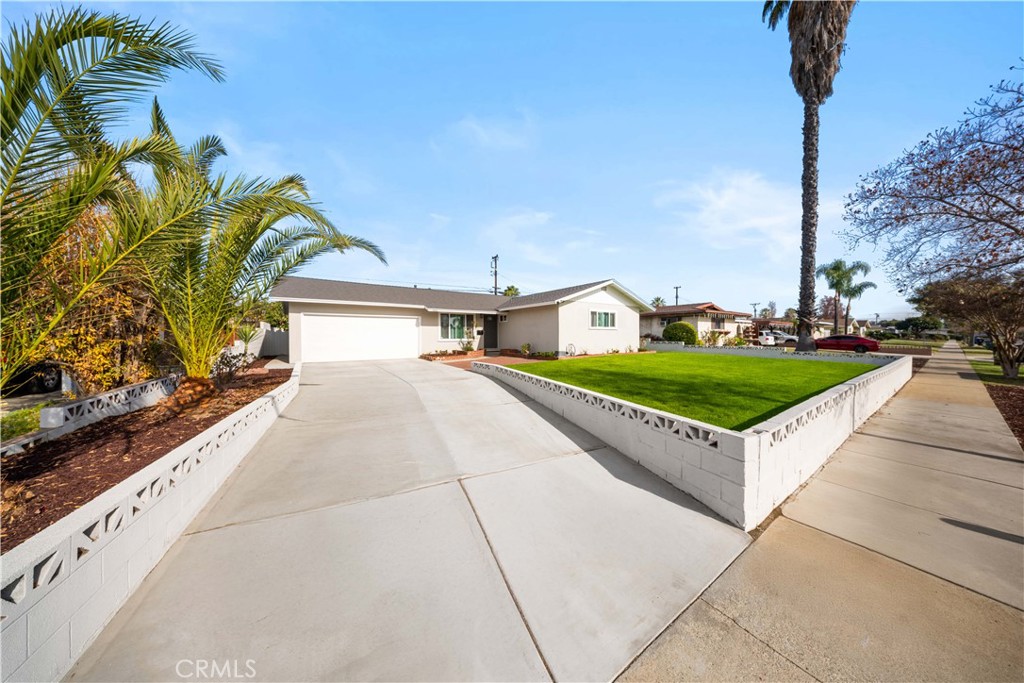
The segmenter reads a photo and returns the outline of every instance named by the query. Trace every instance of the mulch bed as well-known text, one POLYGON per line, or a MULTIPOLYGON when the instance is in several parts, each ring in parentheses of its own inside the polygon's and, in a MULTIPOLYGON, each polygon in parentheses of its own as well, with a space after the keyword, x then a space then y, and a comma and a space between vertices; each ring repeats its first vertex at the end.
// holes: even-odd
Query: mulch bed
POLYGON ((1020 444, 1024 449, 1024 386, 1010 386, 986 383, 985 387, 1008 425, 1020 444))
POLYGON ((168 399, 158 405, 102 420, 18 454, 6 456, 0 461, 3 477, 3 506, 0 512, 0 547, 6 552, 226 417, 287 381, 291 374, 291 369, 275 370, 260 369, 240 376, 220 392, 176 413, 167 405, 168 399))

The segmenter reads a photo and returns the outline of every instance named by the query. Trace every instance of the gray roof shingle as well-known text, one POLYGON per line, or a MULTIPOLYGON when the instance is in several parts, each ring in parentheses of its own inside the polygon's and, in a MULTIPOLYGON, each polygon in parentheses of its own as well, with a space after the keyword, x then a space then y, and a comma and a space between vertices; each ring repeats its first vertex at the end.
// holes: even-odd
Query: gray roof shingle
POLYGON ((534 294, 511 297, 507 296, 414 287, 403 287, 289 276, 282 279, 272 290, 271 297, 277 299, 321 300, 328 302, 347 302, 370 303, 424 307, 430 310, 471 311, 500 311, 553 304, 572 295, 611 281, 603 280, 534 294))
POLYGON ((271 296, 275 299, 296 299, 374 303, 423 307, 434 310, 471 311, 493 311, 510 297, 478 293, 458 292, 449 290, 393 286, 288 276, 284 278, 272 289, 271 296))
POLYGON ((498 310, 503 310, 552 304, 571 295, 610 281, 609 279, 594 282, 528 295, 523 295, 506 299, 505 303, 499 305, 498 310))

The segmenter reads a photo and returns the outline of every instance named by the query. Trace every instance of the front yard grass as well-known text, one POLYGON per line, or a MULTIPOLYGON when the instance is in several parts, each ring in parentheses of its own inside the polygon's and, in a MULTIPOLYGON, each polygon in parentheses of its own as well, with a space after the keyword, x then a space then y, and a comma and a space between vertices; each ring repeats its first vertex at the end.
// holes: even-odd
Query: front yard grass
POLYGON ((981 380, 986 383, 1010 386, 1024 387, 1024 377, 1020 376, 1012 379, 1004 377, 1001 366, 993 363, 990 351, 986 360, 980 360, 973 358, 968 358, 974 372, 978 374, 981 380))
POLYGON ((53 401, 46 401, 35 406, 12 411, 0 419, 0 438, 7 440, 30 433, 39 429, 41 409, 55 404, 53 401))
POLYGON ((516 366, 516 370, 547 378, 732 430, 742 430, 759 423, 836 385, 874 369, 872 364, 664 352, 654 354, 596 357, 516 366))

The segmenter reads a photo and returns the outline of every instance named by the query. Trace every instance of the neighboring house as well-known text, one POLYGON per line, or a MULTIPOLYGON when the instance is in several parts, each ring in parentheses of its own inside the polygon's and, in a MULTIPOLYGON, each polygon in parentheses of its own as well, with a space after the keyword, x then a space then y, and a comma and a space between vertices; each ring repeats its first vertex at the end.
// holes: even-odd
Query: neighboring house
POLYGON ((858 319, 851 322, 849 333, 861 336, 867 336, 867 333, 875 329, 870 320, 866 319, 858 319))
POLYGON ((305 362, 413 358, 436 350, 458 350, 466 338, 472 340, 475 348, 487 349, 518 348, 528 343, 534 351, 549 351, 565 355, 570 347, 577 353, 602 353, 611 349, 637 348, 639 341, 639 313, 651 310, 649 305, 614 280, 606 280, 535 294, 511 297, 412 287, 400 287, 286 276, 272 291, 271 300, 285 303, 289 318, 289 362, 305 362))
POLYGON ((695 327, 699 338, 711 331, 724 332, 723 338, 728 337, 744 336, 744 328, 751 324, 750 317, 747 313, 726 310, 711 302, 664 306, 640 314, 640 333, 661 337, 667 325, 677 322, 687 322, 695 327))

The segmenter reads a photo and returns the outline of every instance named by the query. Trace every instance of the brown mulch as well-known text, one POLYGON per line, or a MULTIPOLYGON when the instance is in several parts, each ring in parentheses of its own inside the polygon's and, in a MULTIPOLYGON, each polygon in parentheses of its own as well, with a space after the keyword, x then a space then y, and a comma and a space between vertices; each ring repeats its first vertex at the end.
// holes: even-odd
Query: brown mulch
POLYGON ((264 370, 253 373, 244 373, 220 392, 184 409, 172 409, 169 398, 155 406, 102 420, 21 453, 3 457, 0 461, 3 477, 3 504, 0 510, 0 547, 6 552, 226 417, 280 385, 290 377, 291 370, 264 370))
POLYGON ((986 383, 985 386, 990 396, 1020 444, 1024 449, 1024 386, 1011 386, 986 383))

